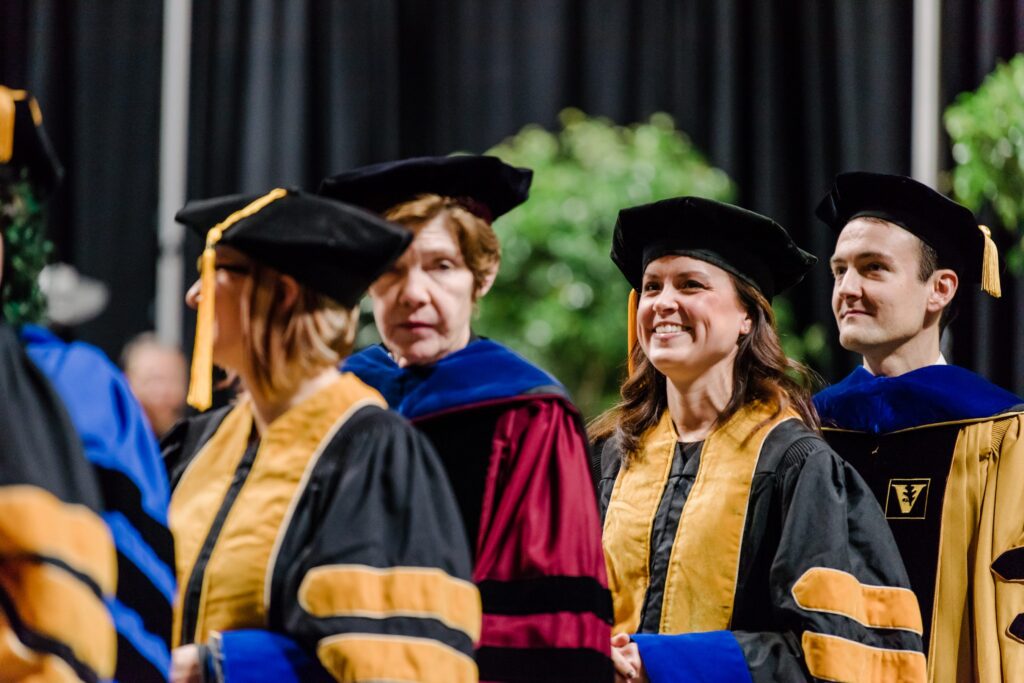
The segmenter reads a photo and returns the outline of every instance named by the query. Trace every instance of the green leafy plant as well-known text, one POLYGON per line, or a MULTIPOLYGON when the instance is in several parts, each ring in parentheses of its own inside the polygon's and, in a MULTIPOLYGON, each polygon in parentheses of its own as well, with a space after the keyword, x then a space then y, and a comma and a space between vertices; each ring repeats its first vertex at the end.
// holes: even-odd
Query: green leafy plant
MULTIPOLYGON (((953 144, 952 151, 956 165, 952 173, 952 184, 956 198, 976 212, 986 204, 991 205, 1004 228, 1019 237, 1024 216, 1024 54, 1018 54, 1008 62, 999 65, 984 81, 976 91, 961 93, 945 111, 944 122, 953 144)), ((1006 257, 1016 273, 1024 272, 1024 245, 1020 241, 1006 257)))
POLYGON ((30 183, 22 179, 15 182, 0 186, 0 235, 3 239, 3 269, 0 278, 0 302, 3 320, 16 327, 26 323, 40 322, 45 314, 46 304, 44 296, 38 284, 38 277, 52 251, 52 243, 45 237, 45 215, 35 196, 30 183))

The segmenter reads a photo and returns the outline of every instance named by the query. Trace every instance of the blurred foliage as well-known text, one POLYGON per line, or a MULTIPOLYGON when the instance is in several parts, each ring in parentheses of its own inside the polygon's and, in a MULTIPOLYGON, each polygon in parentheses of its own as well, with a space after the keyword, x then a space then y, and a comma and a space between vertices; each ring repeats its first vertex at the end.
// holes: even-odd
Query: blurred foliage
MULTIPOLYGON (((984 81, 976 91, 963 93, 945 111, 944 122, 953 144, 953 156, 957 166, 953 171, 953 189, 957 199, 976 212, 986 204, 991 205, 1005 229, 1020 238, 1024 212, 1024 54, 1018 54, 1007 63, 1000 64, 984 81)), ((1006 255, 1008 262, 1016 273, 1024 272, 1024 243, 1018 241, 1015 248, 1006 255)))
POLYGON ((4 242, 2 273, 0 277, 0 302, 3 320, 16 327, 28 323, 35 323, 42 320, 46 309, 45 298, 38 284, 38 277, 53 250, 52 243, 45 237, 45 217, 43 209, 35 196, 30 183, 23 177, 14 182, 0 184, 0 233, 4 242))
MULTIPOLYGON (((676 196, 697 195, 730 202, 735 197, 735 186, 723 171, 711 166, 666 113, 654 114, 648 122, 621 127, 603 118, 592 118, 572 108, 561 113, 562 129, 552 133, 532 124, 487 152, 515 165, 535 170, 529 201, 495 223, 502 246, 502 263, 496 285, 481 302, 474 329, 479 333, 505 343, 557 376, 566 385, 586 417, 594 416, 615 402, 625 366, 627 284, 608 256, 618 209, 676 196)), ((800 359, 825 348, 824 330, 798 335, 784 333, 793 325, 792 310, 780 299, 777 312, 787 352, 800 359)))

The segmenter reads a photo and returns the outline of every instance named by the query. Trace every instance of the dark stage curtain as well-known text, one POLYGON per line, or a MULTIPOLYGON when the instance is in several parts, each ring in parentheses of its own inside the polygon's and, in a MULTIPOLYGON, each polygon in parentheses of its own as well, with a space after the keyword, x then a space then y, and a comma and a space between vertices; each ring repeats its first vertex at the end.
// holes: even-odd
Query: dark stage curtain
MULTIPOLYGON (((206 0, 194 2, 188 196, 195 198, 288 185, 314 188, 321 177, 355 165, 412 155, 484 150, 531 122, 554 128, 559 110, 571 105, 627 124, 663 110, 740 186, 739 203, 777 218, 809 249, 827 260, 834 239, 812 219, 812 210, 835 173, 849 169, 909 173, 913 3, 887 0, 411 0, 206 0)), ((151 2, 60 3, 16 0, 0 3, 0 75, 14 86, 19 79, 38 92, 71 179, 58 199, 55 227, 63 250, 80 268, 114 285, 115 306, 104 317, 80 330, 83 336, 113 350, 133 331, 151 325, 160 59, 160 3, 151 2)), ((975 86, 996 61, 1022 48, 1022 0, 946 0, 943 4, 943 97, 975 86)), ((1011 313, 1020 285, 1007 283, 1012 296, 964 315, 955 325, 955 360, 1019 391, 1024 388, 1020 322, 1011 313)), ((830 279, 824 264, 792 295, 802 323, 823 320, 831 332, 830 279)), ((829 380, 841 376, 855 361, 835 344, 834 361, 822 369, 829 380)), ((186 264, 194 263, 199 241, 190 237, 186 264)), ((183 312, 189 338, 194 315, 183 312)))
POLYGON ((155 277, 161 58, 162 3, 133 0, 105 0, 101 2, 61 2, 54 0, 3 0, 0 4, 0 84, 32 90, 41 104, 45 126, 66 169, 65 182, 51 200, 50 227, 60 259, 73 263, 81 272, 104 281, 111 289, 111 303, 100 317, 75 329, 75 334, 98 345, 115 358, 124 342, 133 335, 152 326, 155 277))
MULTIPOLYGON (((837 171, 859 168, 893 172, 909 171, 912 4, 873 0, 762 2, 751 0, 598 0, 438 0, 431 2, 380 0, 258 2, 220 0, 197 4, 194 19, 189 196, 204 197, 233 191, 260 191, 279 183, 314 187, 322 176, 354 165, 412 155, 485 150, 530 122, 555 127, 559 110, 570 105, 626 124, 664 110, 739 184, 741 204, 775 217, 821 257, 830 254, 831 240, 810 217, 814 206, 837 171)), ((830 279, 823 265, 795 296, 804 322, 830 318, 830 279)), ((825 373, 834 376, 851 362, 840 354, 825 373)), ((199 254, 198 240, 191 241, 190 256, 199 254)))

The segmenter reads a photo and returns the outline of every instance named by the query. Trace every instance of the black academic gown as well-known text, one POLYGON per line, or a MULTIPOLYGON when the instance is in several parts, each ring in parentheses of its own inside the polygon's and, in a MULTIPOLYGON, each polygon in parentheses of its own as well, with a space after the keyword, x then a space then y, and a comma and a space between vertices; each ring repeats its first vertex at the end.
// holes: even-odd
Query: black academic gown
POLYGON ((456 506, 443 471, 428 443, 400 417, 386 410, 381 396, 348 373, 274 421, 260 439, 255 439, 248 401, 187 422, 164 441, 173 490, 169 523, 175 536, 180 591, 173 634, 177 644, 200 643, 210 647, 213 673, 223 679, 260 675, 266 680, 316 680, 328 674, 335 680, 387 680, 471 682, 478 676, 471 654, 480 629, 480 596, 470 580, 470 562, 456 506), (315 658, 323 668, 314 674, 309 665, 315 658))
POLYGON ((699 444, 679 445, 668 411, 644 439, 642 453, 624 468, 616 439, 603 444, 600 495, 605 520, 604 542, 616 612, 616 632, 634 633, 651 683, 681 680, 768 681, 834 680, 853 681, 924 681, 925 663, 922 650, 920 612, 880 508, 863 480, 794 415, 745 408, 699 444), (752 429, 766 419, 769 423, 745 440, 752 429))
POLYGON ((114 672, 118 636, 103 600, 112 598, 116 585, 117 561, 111 534, 100 516, 101 496, 92 468, 84 457, 78 437, 60 401, 46 379, 26 356, 13 330, 0 321, 0 485, 0 680, 69 680, 96 681, 110 678, 114 672))

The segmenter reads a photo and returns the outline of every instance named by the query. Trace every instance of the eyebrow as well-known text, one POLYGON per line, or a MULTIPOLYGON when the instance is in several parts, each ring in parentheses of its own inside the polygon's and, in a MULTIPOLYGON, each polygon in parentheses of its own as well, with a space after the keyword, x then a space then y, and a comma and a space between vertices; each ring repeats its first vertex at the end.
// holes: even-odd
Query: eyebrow
POLYGON ((842 258, 834 255, 829 261, 830 265, 834 265, 851 261, 857 261, 873 259, 882 260, 888 262, 892 261, 892 257, 886 254, 879 252, 859 252, 849 259, 842 258))

